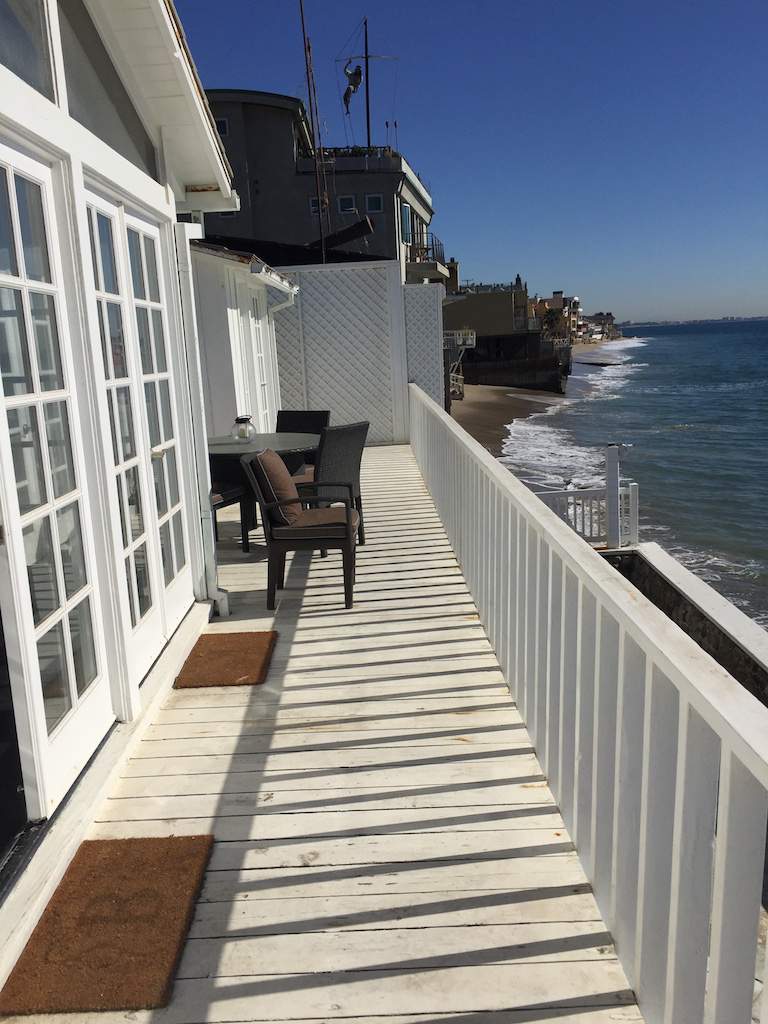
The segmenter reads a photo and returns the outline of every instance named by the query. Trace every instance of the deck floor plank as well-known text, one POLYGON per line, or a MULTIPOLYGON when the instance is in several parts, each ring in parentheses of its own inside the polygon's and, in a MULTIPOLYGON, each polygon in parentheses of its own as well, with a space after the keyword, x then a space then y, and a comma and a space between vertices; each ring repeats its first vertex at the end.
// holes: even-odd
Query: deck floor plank
MULTIPOLYGON (((265 686, 171 692, 91 827, 93 837, 214 833, 216 844, 168 1008, 159 1011, 78 1015, 78 1024, 189 1024, 281 1021, 310 1024, 341 1018, 354 1024, 643 1024, 577 856, 477 614, 476 608, 408 447, 368 449, 364 461, 364 502, 368 543, 359 550, 354 610, 343 609, 339 556, 290 558, 285 588, 274 616, 265 610, 266 573, 256 537, 250 557, 239 551, 234 509, 220 516, 220 583, 230 591, 232 618, 211 623, 211 632, 275 628, 280 635, 265 686)), ((58 1018, 26 1017, 27 1024, 58 1018)))

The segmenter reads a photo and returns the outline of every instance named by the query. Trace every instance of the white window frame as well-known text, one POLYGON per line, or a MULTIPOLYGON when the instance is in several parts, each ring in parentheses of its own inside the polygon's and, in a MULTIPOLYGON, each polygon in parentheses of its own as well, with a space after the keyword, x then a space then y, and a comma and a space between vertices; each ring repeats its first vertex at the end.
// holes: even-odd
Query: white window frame
POLYGON ((317 196, 310 196, 308 200, 310 215, 314 217, 318 216, 320 211, 320 205, 319 200, 317 196))
POLYGON ((337 209, 339 214, 352 214, 357 213, 356 195, 350 194, 348 195, 341 195, 337 196, 337 209), (343 203, 347 200, 351 202, 351 207, 348 209, 343 208, 343 203))
POLYGON ((366 214, 379 214, 384 213, 384 196, 380 193, 375 193, 373 194, 366 194, 365 199, 365 210, 366 214), (378 209, 371 209, 371 200, 378 200, 380 205, 378 209))

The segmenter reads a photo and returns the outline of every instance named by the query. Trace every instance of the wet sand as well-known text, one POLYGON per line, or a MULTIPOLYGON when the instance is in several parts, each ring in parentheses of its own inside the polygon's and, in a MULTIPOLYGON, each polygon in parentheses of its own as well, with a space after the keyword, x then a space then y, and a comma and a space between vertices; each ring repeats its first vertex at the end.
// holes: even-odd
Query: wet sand
POLYGON ((561 403, 563 397, 545 392, 486 385, 465 385, 465 398, 452 403, 451 415, 463 428, 492 454, 497 457, 502 454, 502 445, 507 435, 506 426, 514 420, 524 418, 532 414, 542 412, 549 406, 561 403))

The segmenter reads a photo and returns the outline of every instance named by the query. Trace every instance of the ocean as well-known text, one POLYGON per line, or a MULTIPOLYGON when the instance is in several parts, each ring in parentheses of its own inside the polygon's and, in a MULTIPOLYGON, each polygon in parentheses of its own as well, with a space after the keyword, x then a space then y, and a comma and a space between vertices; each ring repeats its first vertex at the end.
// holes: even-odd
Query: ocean
POLYGON ((622 457, 622 475, 640 484, 640 541, 654 540, 763 626, 768 629, 768 320, 632 327, 623 341, 579 351, 564 399, 554 401, 544 412, 510 424, 501 460, 535 490, 595 485, 604 479, 604 445, 619 442, 633 445, 622 457), (580 361, 608 358, 616 365, 601 367, 580 361))

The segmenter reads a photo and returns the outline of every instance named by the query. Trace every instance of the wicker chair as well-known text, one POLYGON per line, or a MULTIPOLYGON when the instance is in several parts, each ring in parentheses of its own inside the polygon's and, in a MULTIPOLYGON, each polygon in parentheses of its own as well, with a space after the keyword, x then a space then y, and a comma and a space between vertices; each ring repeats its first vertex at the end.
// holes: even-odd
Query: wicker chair
POLYGON ((274 451, 267 450, 243 456, 241 463, 260 509, 268 556, 267 608, 274 611, 277 590, 284 587, 286 553, 299 550, 342 550, 345 602, 346 608, 352 608, 355 570, 356 534, 360 517, 353 506, 353 487, 349 484, 332 482, 337 492, 344 491, 346 496, 332 499, 344 505, 329 506, 327 499, 311 493, 310 485, 300 497, 293 480, 280 457, 274 451))
MULTIPOLYGON (((324 428, 328 426, 330 421, 330 410, 278 410, 276 420, 276 432, 320 434, 324 428)), ((313 465, 315 461, 315 452, 311 451, 300 455, 291 453, 282 456, 292 473, 298 472, 303 465, 313 465)))
POLYGON ((346 492, 337 485, 332 485, 331 481, 344 481, 351 485, 353 502, 359 516, 358 538, 360 544, 365 544, 365 536, 360 481, 360 469, 363 451, 369 428, 368 421, 348 425, 329 427, 323 429, 314 467, 307 467, 294 478, 300 495, 307 493, 305 489, 311 487, 317 495, 331 501, 342 500, 346 492))

